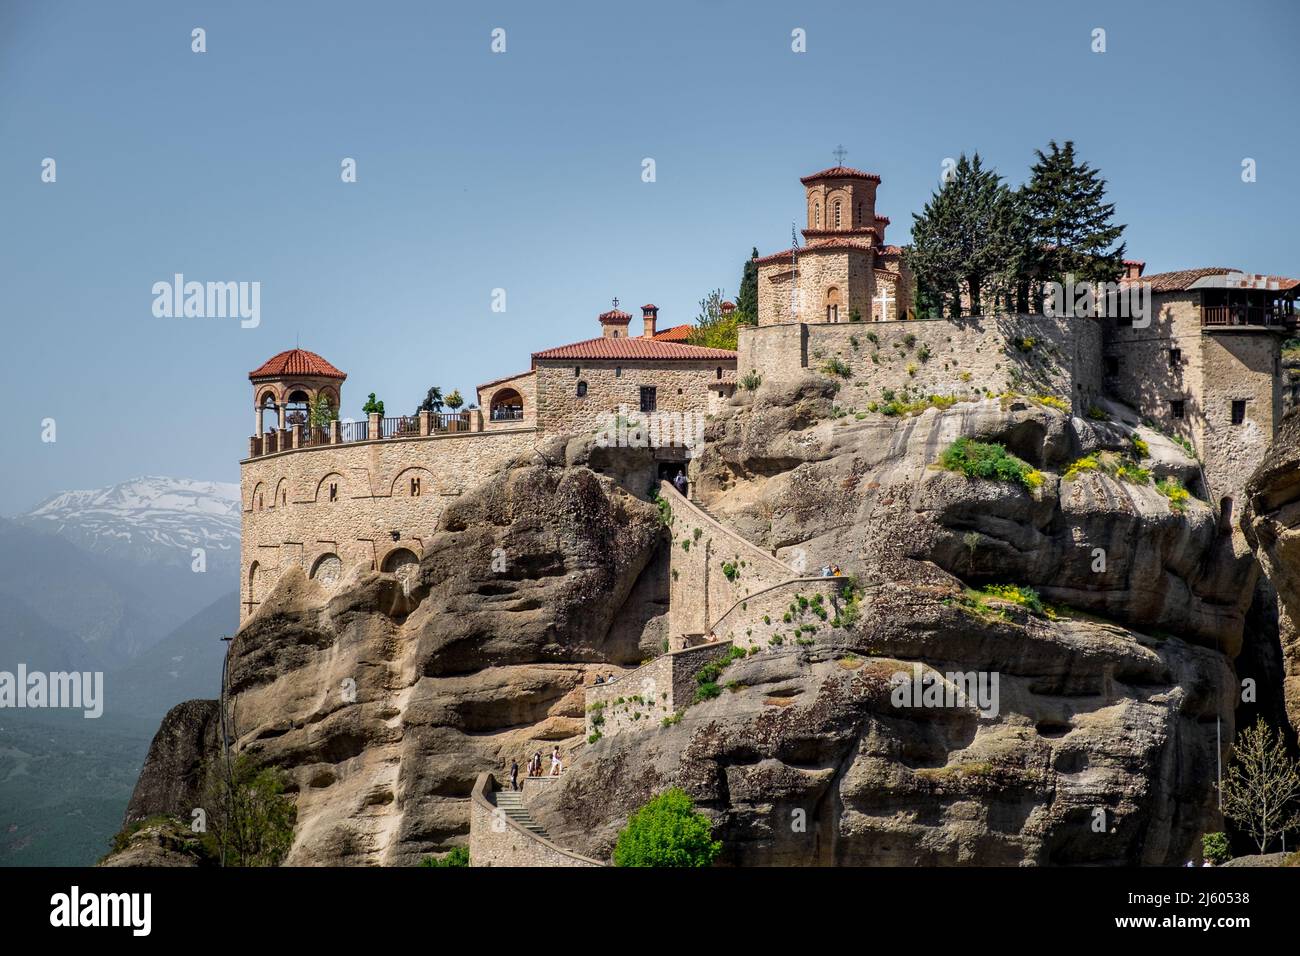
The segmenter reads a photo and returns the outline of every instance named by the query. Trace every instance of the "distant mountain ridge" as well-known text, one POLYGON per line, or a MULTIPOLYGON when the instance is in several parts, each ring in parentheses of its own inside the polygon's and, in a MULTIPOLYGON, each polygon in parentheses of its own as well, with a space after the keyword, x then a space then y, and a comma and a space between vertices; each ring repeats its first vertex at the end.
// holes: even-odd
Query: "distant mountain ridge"
POLYGON ((14 521, 32 528, 57 535, 92 553, 140 563, 190 566, 193 547, 205 548, 208 565, 238 566, 240 526, 240 493, 238 484, 144 475, 106 488, 65 491, 54 495, 14 521))

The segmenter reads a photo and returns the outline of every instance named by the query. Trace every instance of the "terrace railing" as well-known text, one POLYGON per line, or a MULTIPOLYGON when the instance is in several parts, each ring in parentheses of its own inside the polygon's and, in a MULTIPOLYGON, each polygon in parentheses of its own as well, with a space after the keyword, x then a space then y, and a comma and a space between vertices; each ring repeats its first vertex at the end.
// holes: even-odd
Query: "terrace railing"
POLYGON ((1277 311, 1270 307, 1239 304, 1204 306, 1202 310, 1202 324, 1207 327, 1248 325, 1255 326, 1273 326, 1295 328, 1297 318, 1295 314, 1277 311))

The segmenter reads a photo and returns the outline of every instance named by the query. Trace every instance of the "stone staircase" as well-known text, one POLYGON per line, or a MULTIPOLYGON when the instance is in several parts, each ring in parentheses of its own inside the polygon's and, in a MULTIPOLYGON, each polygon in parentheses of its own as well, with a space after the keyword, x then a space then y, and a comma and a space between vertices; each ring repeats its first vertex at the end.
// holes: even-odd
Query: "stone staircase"
POLYGON ((549 839, 546 830, 531 817, 524 803, 522 792, 505 789, 494 792, 495 806, 511 820, 529 832, 544 839, 549 839))

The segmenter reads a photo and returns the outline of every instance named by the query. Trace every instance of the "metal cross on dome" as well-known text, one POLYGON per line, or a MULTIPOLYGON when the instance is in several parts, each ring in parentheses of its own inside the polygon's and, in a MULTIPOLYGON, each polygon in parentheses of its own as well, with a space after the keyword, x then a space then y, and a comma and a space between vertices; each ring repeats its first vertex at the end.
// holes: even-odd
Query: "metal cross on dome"
POLYGON ((619 302, 618 296, 612 299, 612 305, 614 309, 617 309, 619 302))
POLYGON ((842 145, 838 145, 833 151, 837 166, 842 166, 847 153, 846 149, 842 145))

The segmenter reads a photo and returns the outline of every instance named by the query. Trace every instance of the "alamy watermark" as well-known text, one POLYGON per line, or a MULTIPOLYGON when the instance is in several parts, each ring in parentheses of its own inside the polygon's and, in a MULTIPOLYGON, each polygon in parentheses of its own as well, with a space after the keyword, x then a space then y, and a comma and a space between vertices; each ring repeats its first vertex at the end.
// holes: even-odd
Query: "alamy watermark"
POLYGON ((199 282, 185 281, 184 274, 176 273, 171 282, 159 281, 153 284, 151 293, 155 296, 152 308, 153 316, 160 318, 240 318, 241 328, 257 328, 260 324, 260 281, 199 282))
POLYGON ((0 671, 0 709, 15 708, 82 709, 84 718, 98 719, 103 713, 103 672, 54 672, 28 671, 25 664, 19 664, 16 672, 0 671))
POLYGON ((999 714, 999 673, 977 671, 940 673, 933 671, 926 672, 920 663, 913 663, 911 673, 899 671, 890 676, 891 702, 895 708, 964 708, 973 704, 983 717, 992 718, 999 714))
POLYGON ((1048 282, 1044 285, 1044 313, 1049 317, 1077 318, 1102 317, 1132 319, 1132 328, 1150 327, 1152 315, 1152 290, 1149 282, 1075 282, 1073 276, 1067 276, 1066 283, 1048 282))
POLYGON ((692 458, 704 441, 705 415, 692 411, 674 411, 631 413, 628 405, 620 405, 617 412, 602 412, 598 419, 596 440, 599 447, 638 448, 685 447, 692 458))

